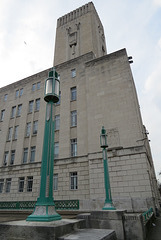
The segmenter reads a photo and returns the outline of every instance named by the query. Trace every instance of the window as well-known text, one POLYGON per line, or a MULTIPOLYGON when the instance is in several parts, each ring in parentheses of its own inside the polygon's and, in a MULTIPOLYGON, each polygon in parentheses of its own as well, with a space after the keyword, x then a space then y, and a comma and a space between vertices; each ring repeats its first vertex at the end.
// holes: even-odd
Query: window
POLYGON ((13 165, 14 164, 15 154, 15 150, 11 150, 11 154, 10 165, 13 165))
POLYGON ((36 99, 35 106, 35 111, 39 111, 40 109, 40 98, 38 99, 36 99))
POLYGON ((21 192, 25 191, 24 190, 24 184, 25 178, 24 177, 20 177, 19 180, 19 187, 18 191, 21 192))
POLYGON ((39 81, 37 84, 37 90, 41 89, 40 88, 41 83, 39 81))
POLYGON ((17 116, 20 116, 21 115, 22 105, 21 103, 19 106, 18 104, 17 112, 17 116))
POLYGON ((8 160, 9 152, 7 151, 5 151, 4 156, 4 160, 3 165, 6 166, 8 162, 8 160))
POLYGON ((27 177, 27 192, 32 192, 33 181, 33 177, 31 176, 29 177, 27 177))
POLYGON ((32 86, 32 91, 35 91, 36 89, 36 84, 35 82, 32 86))
POLYGON ((15 126, 14 131, 14 140, 17 140, 18 134, 18 130, 19 126, 15 126))
POLYGON ((33 124, 33 134, 37 134, 38 130, 38 121, 34 121, 33 124))
POLYGON ((23 94, 23 88, 21 88, 20 91, 20 96, 24 95, 23 94))
POLYGON ((56 115, 55 118, 55 130, 59 130, 60 128, 60 115, 56 115))
POLYGON ((28 148, 24 148, 23 157, 23 163, 27 163, 28 153, 28 148))
POLYGON ((14 106, 13 108, 12 106, 11 117, 12 118, 16 117, 15 116, 16 110, 16 106, 14 106))
POLYGON ((55 142, 54 145, 54 158, 58 158, 59 156, 59 142, 55 142))
POLYGON ((4 119, 5 110, 1 110, 0 122, 1 121, 5 120, 4 119))
POLYGON ((72 87, 74 88, 71 88, 71 101, 75 101, 77 98, 77 91, 76 87, 72 87))
POLYGON ((71 114, 71 127, 77 126, 77 111, 75 110, 76 111, 72 111, 71 114))
POLYGON ((3 191, 4 181, 4 179, 0 179, 0 193, 4 192, 3 191))
POLYGON ((9 193, 11 188, 11 178, 7 178, 9 179, 6 179, 6 193, 9 193))
POLYGON ((16 90, 16 95, 15 93, 16 97, 16 98, 21 97, 23 94, 23 88, 22 88, 19 90, 20 89, 16 90))
POLYGON ((77 156, 77 139, 71 139, 71 155, 72 157, 77 156))
POLYGON ((5 94, 4 97, 4 101, 7 101, 8 94, 5 94))
POLYGON ((77 172, 71 172, 70 175, 70 188, 71 190, 75 190, 78 189, 78 181, 77 172))
POLYGON ((32 113, 33 109, 33 107, 34 101, 32 100, 33 101, 29 101, 29 113, 32 113))
POLYGON ((26 137, 29 137, 30 136, 31 126, 31 122, 29 122, 28 124, 27 122, 26 129, 26 137))
POLYGON ((59 100, 56 104, 56 105, 60 105, 61 99, 61 90, 59 93, 59 100))
POLYGON ((76 69, 73 69, 72 68, 71 73, 72 78, 76 77, 76 69))
POLYGON ((53 179, 53 190, 56 191, 58 190, 58 174, 54 174, 53 179))
POLYGON ((11 141, 12 137, 12 133, 13 127, 11 127, 9 128, 8 137, 8 141, 11 141))
POLYGON ((40 88, 40 82, 36 83, 35 82, 32 86, 32 91, 39 90, 40 88))
POLYGON ((35 161, 35 157, 36 147, 34 145, 32 148, 31 146, 30 158, 30 162, 34 162, 35 161))
POLYGON ((16 90, 16 98, 20 97, 19 96, 19 90, 16 90))

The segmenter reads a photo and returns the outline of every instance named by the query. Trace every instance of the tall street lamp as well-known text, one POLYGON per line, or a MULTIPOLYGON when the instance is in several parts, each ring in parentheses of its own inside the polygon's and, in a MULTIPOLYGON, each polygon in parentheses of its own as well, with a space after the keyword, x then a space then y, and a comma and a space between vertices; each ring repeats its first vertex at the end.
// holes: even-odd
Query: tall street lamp
POLYGON ((102 149, 103 156, 104 168, 104 174, 105 190, 106 198, 104 204, 104 208, 103 206, 102 210, 115 210, 115 207, 113 206, 111 193, 110 184, 109 174, 108 167, 107 148, 106 150, 107 146, 108 148, 107 141, 107 137, 106 130, 102 126, 100 137, 100 145, 102 149))
POLYGON ((56 212, 55 207, 53 196, 53 178, 54 156, 54 110, 53 112, 54 103, 57 103, 59 100, 59 95, 60 83, 58 75, 58 73, 53 69, 54 70, 49 72, 49 77, 46 79, 45 84, 44 99, 47 103, 46 108, 46 116, 45 121, 44 138, 42 155, 41 172, 40 194, 38 198, 33 212, 26 220, 29 221, 49 222, 50 221, 60 220, 61 216, 56 212))

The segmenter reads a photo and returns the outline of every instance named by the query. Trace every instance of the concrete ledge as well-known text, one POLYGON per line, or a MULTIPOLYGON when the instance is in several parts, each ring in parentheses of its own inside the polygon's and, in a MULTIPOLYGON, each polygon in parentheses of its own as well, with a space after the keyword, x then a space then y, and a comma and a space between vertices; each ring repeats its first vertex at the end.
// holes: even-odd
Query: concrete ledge
POLYGON ((75 239, 84 240, 117 240, 115 231, 114 230, 100 229, 80 229, 82 230, 78 230, 71 234, 66 235, 57 239, 61 240, 71 240, 75 239))
POLYGON ((85 221, 83 220, 67 219, 63 219, 63 220, 48 222, 28 222, 24 220, 20 221, 7 222, 3 223, 0 224, 0 239, 3 240, 10 239, 15 240, 19 239, 20 240, 29 240, 33 239, 36 240, 45 240, 43 239, 51 240, 55 240, 59 237, 64 235, 70 233, 76 229, 85 227, 85 221))

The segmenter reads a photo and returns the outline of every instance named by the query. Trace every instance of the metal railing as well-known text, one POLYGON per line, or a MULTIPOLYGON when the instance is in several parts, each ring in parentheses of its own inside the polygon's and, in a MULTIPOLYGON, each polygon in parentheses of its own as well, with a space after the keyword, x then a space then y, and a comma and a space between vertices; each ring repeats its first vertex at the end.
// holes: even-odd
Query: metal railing
POLYGON ((143 218, 144 226, 148 221, 153 215, 155 213, 153 212, 153 208, 150 208, 150 209, 142 214, 143 218))
MULTIPOLYGON (((0 209, 17 210, 32 210, 34 207, 36 203, 36 201, 16 201, 12 202, 0 202, 0 209)), ((54 200, 56 210, 78 210, 79 208, 79 200, 54 200)))

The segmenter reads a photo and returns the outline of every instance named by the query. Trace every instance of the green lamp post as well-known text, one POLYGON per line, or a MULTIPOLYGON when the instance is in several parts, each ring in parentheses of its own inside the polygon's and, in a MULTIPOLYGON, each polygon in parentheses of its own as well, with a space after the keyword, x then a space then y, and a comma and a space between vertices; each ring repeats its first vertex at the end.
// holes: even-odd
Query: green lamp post
POLYGON ((48 222, 51 221, 60 220, 61 216, 56 212, 55 207, 53 196, 53 178, 54 156, 54 116, 53 111, 54 103, 57 103, 59 100, 59 95, 60 83, 58 75, 58 73, 53 69, 54 70, 49 72, 49 77, 46 79, 45 84, 44 99, 47 103, 46 108, 46 116, 45 121, 44 138, 42 156, 41 172, 40 193, 39 197, 38 197, 33 213, 25 220, 30 221, 48 222))
POLYGON ((107 137, 106 130, 102 126, 100 137, 100 145, 102 149, 103 156, 104 168, 104 174, 105 190, 106 198, 104 204, 104 208, 103 206, 102 210, 115 210, 115 207, 113 206, 111 193, 110 184, 109 174, 108 167, 107 148, 106 150, 107 146, 108 148, 107 141, 107 137))

